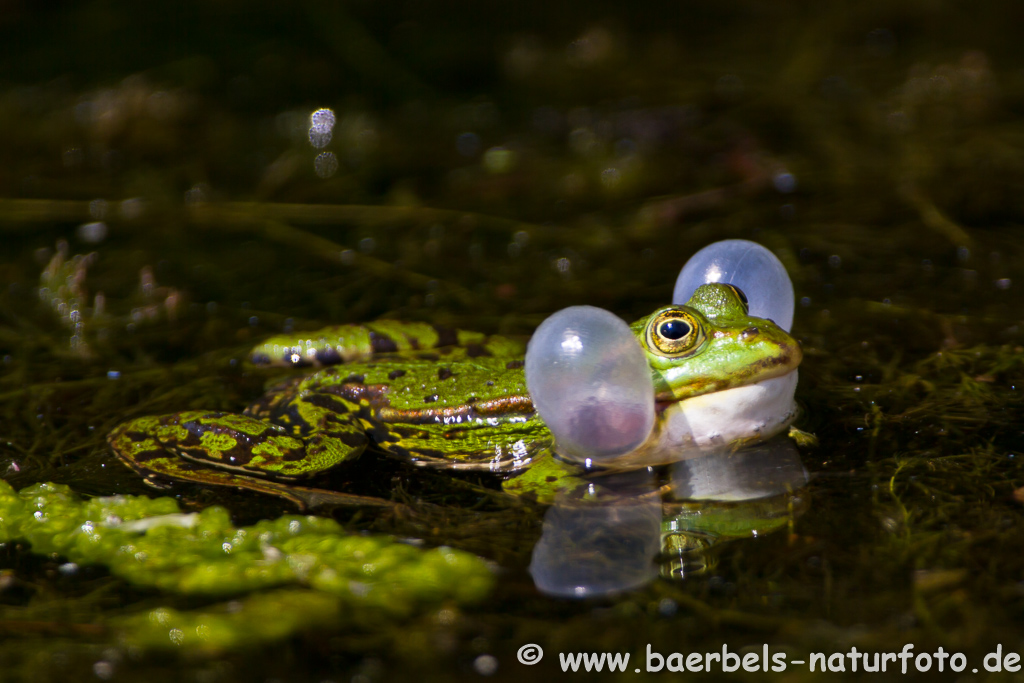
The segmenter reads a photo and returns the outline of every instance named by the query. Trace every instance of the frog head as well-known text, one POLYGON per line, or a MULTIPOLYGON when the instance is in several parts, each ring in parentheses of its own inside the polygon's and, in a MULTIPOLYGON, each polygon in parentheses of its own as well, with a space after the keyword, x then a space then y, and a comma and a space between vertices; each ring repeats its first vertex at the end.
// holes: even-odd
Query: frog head
POLYGON ((631 328, 645 351, 652 374, 657 402, 672 402, 760 382, 785 375, 796 369, 802 359, 800 347, 792 337, 771 320, 750 316, 746 297, 740 289, 730 284, 712 283, 700 286, 685 305, 667 306, 632 324, 631 328))

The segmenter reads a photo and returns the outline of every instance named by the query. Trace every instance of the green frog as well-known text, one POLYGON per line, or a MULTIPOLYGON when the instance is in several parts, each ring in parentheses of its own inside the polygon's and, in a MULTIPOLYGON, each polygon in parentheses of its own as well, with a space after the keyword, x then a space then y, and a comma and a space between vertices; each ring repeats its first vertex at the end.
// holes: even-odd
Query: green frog
MULTIPOLYGON (((253 364, 321 368, 276 384, 240 414, 212 411, 189 411, 134 419, 116 428, 107 438, 115 454, 155 486, 168 478, 245 488, 286 497, 301 508, 329 501, 314 489, 305 489, 296 482, 357 458, 371 442, 384 451, 419 466, 509 474, 524 471, 552 448, 553 437, 534 408, 526 386, 522 345, 511 340, 417 323, 382 321, 367 324, 334 326, 312 333, 277 336, 254 348, 249 359, 253 364)), ((627 467, 671 460, 680 448, 737 444, 766 438, 786 428, 796 415, 792 392, 802 354, 797 341, 771 321, 750 316, 744 292, 731 285, 714 283, 700 286, 685 305, 665 306, 630 326, 649 359, 659 417, 647 443, 621 459, 627 467)), ((380 504, 379 499, 346 496, 348 503, 380 504)), ((537 473, 552 471, 550 462, 537 473)))

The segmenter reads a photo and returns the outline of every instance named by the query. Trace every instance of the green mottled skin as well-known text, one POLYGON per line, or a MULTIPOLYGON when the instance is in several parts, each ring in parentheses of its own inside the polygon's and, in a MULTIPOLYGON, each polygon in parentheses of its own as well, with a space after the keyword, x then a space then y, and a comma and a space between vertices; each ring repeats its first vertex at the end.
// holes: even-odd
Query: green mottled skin
MULTIPOLYGON (((113 430, 108 439, 115 453, 155 485, 154 475, 214 484, 238 486, 283 495, 303 506, 304 498, 287 493, 296 489, 287 483, 323 471, 358 456, 371 440, 385 451, 421 465, 500 472, 520 471, 552 445, 552 436, 534 410, 526 387, 521 345, 507 339, 439 329, 429 325, 384 321, 362 326, 336 326, 313 333, 276 337, 252 350, 254 363, 299 366, 346 362, 277 384, 241 414, 195 411, 135 419, 113 430)), ((686 306, 668 306, 631 325, 648 357, 658 402, 674 401, 780 376, 796 367, 802 358, 796 341, 770 321, 750 317, 740 294, 731 286, 714 284, 700 287, 686 306), (684 315, 701 341, 683 354, 667 353, 652 342, 664 315, 684 315)))

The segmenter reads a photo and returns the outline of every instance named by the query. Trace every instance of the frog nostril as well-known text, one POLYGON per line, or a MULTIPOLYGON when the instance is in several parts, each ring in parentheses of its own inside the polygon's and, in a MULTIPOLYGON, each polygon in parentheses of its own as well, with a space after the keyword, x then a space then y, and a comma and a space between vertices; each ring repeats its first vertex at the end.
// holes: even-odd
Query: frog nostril
POLYGON ((744 341, 749 341, 755 338, 759 335, 759 330, 756 326, 752 326, 747 328, 740 333, 740 339, 744 341))

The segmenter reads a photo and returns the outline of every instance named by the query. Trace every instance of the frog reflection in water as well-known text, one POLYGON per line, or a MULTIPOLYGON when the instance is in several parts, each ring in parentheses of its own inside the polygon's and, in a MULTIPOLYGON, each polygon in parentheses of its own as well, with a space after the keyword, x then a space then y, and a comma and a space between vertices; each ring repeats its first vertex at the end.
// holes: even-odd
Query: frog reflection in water
MULTIPOLYGON (((241 414, 207 411, 190 411, 135 419, 116 428, 107 438, 117 456, 155 485, 162 477, 238 487, 285 496, 301 507, 316 503, 294 483, 358 457, 371 441, 388 453, 421 466, 506 473, 521 471, 552 444, 552 434, 537 414, 527 391, 520 344, 503 338, 442 330, 429 325, 383 321, 366 325, 337 326, 309 334, 272 338, 252 351, 253 364, 332 366, 277 384, 241 414)), ((730 284, 707 284, 698 288, 686 305, 665 306, 630 326, 646 354, 651 371, 659 415, 649 439, 636 451, 623 455, 622 462, 640 464, 667 460, 664 453, 694 446, 736 444, 765 439, 783 430, 796 415, 791 392, 802 355, 797 342, 772 321, 749 316, 745 294, 730 284), (741 405, 737 414, 728 406, 741 405)))

